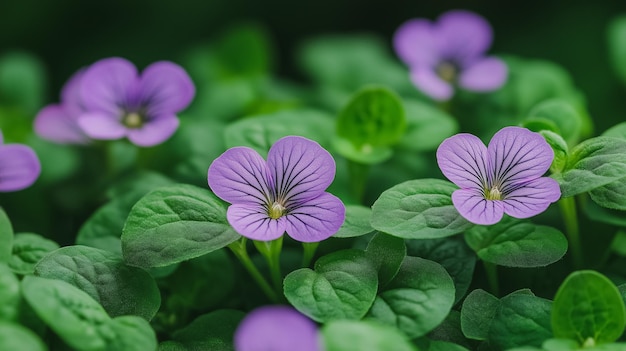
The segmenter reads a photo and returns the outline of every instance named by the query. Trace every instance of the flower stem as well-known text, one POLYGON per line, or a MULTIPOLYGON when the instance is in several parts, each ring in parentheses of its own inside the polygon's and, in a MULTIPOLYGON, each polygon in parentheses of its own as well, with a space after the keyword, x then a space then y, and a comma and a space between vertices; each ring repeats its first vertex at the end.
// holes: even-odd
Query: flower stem
POLYGON ((312 242, 308 243, 302 242, 303 248, 303 256, 302 267, 309 267, 317 249, 319 245, 319 242, 312 242))
POLYGON ((239 260, 266 295, 271 301, 275 303, 280 302, 275 292, 270 285, 257 268, 251 260, 248 254, 246 247, 246 239, 242 237, 241 239, 228 245, 229 248, 233 253, 239 260))
POLYGON ((564 221, 566 233, 571 251, 574 267, 578 269, 582 268, 584 264, 581 243, 578 223, 576 205, 574 197, 565 197, 558 201, 564 221))
POLYGON ((272 241, 253 241, 254 245, 265 258, 267 262, 274 288, 277 296, 282 296, 282 290, 283 280, 280 265, 280 254, 282 249, 283 237, 282 237, 272 241))
POLYGON ((500 291, 499 282, 498 278, 497 265, 493 263, 489 262, 483 261, 483 264, 491 293, 497 297, 499 297, 500 291))
POLYGON ((350 160, 348 160, 348 171, 350 176, 350 180, 349 185, 351 193, 354 197, 357 202, 361 203, 363 200, 368 175, 369 171, 369 165, 364 164, 350 160))

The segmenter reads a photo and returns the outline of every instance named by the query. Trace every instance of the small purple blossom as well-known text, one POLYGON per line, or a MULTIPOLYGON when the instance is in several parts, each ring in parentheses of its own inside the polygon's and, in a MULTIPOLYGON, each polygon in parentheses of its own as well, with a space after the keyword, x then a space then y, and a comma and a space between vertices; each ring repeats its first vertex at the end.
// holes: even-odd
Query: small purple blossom
POLYGON ((491 225, 500 221, 504 213, 516 218, 526 218, 534 216, 546 210, 549 205, 559 199, 561 194, 558 182, 548 177, 543 177, 553 161, 554 153, 552 149, 540 134, 518 127, 506 127, 495 133, 487 148, 477 136, 464 133, 453 136, 443 141, 437 151, 437 162, 443 174, 460 188, 452 194, 452 200, 455 207, 464 218, 476 224, 491 225))
POLYGON ((78 119, 81 114, 85 112, 80 99, 80 82, 84 72, 84 68, 73 74, 64 86, 61 93, 61 100, 60 104, 51 104, 40 110, 35 119, 34 124, 34 129, 37 134, 44 139, 62 144, 85 144, 89 143, 91 139, 85 134, 78 124, 78 119))
POLYGON ((397 54, 409 67, 412 82, 423 92, 435 100, 444 101, 452 97, 455 83, 467 90, 483 92, 496 90, 505 83, 508 73, 505 63, 497 58, 483 56, 492 43, 492 31, 488 22, 480 16, 472 12, 461 10, 454 10, 442 14, 434 23, 426 19, 411 19, 400 26, 394 36, 394 47, 397 54))
POLYGON ((166 140, 178 129, 179 121, 175 114, 188 106, 195 94, 195 88, 189 76, 181 67, 171 62, 162 61, 151 64, 140 75, 133 63, 121 58, 108 58, 96 62, 87 69, 81 81, 80 96, 86 111, 79 117, 78 122, 83 131, 92 139, 119 139, 125 137, 138 146, 153 146, 166 140))
POLYGON ((21 190, 30 186, 35 182, 40 175, 41 169, 40 161, 34 151, 29 146, 18 144, 2 144, 3 140, 2 134, 0 132, 0 192, 11 192, 21 190))
POLYGON ((270 241, 281 237, 285 232, 294 239, 303 242, 316 242, 326 239, 338 231, 345 218, 345 208, 340 199, 324 191, 334 179, 336 167, 333 157, 316 142, 302 137, 288 136, 277 141, 268 152, 267 162, 253 149, 246 147, 235 147, 226 151, 211 164, 208 170, 208 185, 217 196, 231 204, 227 211, 227 218, 232 227, 242 236, 255 240, 270 241))
POLYGON ((234 345, 236 351, 264 351, 268 350, 277 351, 320 351, 321 347, 320 336, 316 324, 312 321, 294 309, 288 306, 264 306, 251 311, 239 325, 234 336, 234 345))

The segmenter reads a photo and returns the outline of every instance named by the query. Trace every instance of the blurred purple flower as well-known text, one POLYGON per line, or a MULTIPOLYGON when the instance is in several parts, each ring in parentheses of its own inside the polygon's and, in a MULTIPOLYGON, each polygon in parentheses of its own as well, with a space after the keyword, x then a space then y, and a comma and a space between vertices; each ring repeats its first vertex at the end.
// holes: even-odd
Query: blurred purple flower
POLYGON ((239 325, 234 336, 234 345, 236 351, 264 351, 268 350, 277 351, 321 351, 321 346, 320 337, 315 323, 294 309, 288 306, 264 306, 251 311, 239 325))
POLYGON ((9 192, 21 190, 30 186, 36 181, 40 174, 41 170, 40 162, 34 151, 29 146, 18 144, 2 144, 3 140, 2 134, 0 132, 0 192, 9 192))
POLYGON ((480 16, 472 12, 461 10, 454 10, 442 14, 434 24, 426 19, 413 19, 406 22, 397 29, 394 36, 394 45, 396 53, 410 68, 412 82, 422 91, 435 100, 444 101, 452 97, 455 83, 467 90, 482 92, 496 90, 505 83, 508 72, 507 67, 504 62, 497 58, 484 56, 492 41, 492 31, 488 22, 480 16))
POLYGON ((497 132, 486 147, 479 138, 470 134, 458 134, 447 139, 437 149, 437 162, 443 174, 460 188, 452 194, 452 200, 455 207, 464 218, 476 224, 488 225, 498 223, 505 213, 515 218, 527 218, 545 211, 550 204, 558 200, 561 194, 558 182, 548 177, 542 177, 549 168, 554 157, 554 152, 541 135, 519 127, 506 127, 497 132))
POLYGON ((227 219, 236 231, 243 236, 255 240, 270 241, 281 237, 285 232, 294 239, 303 242, 317 242, 325 239, 337 232, 345 217, 345 208, 340 199, 324 191, 334 179, 335 171, 335 162, 331 155, 317 143, 306 138, 295 136, 288 136, 279 140, 270 148, 266 162, 255 150, 245 147, 235 147, 228 150, 212 162, 208 170, 208 185, 217 196, 231 204, 227 212, 227 219))
POLYGON ((135 66, 130 62, 121 58, 108 58, 96 62, 87 69, 81 81, 80 96, 86 111, 78 119, 79 125, 88 136, 94 139, 117 139, 125 137, 138 146, 152 146, 167 140, 176 130, 179 124, 176 113, 187 107, 195 94, 195 88, 190 78, 182 68, 174 63, 162 61, 151 64, 139 75, 135 66))
POLYGON ((63 144, 86 144, 90 142, 90 138, 84 133, 78 124, 78 118, 84 111, 79 95, 80 87, 80 81, 84 73, 84 68, 77 72, 67 81, 62 90, 61 95, 61 103, 49 105, 40 110, 35 119, 34 124, 34 129, 37 134, 44 139, 63 144))

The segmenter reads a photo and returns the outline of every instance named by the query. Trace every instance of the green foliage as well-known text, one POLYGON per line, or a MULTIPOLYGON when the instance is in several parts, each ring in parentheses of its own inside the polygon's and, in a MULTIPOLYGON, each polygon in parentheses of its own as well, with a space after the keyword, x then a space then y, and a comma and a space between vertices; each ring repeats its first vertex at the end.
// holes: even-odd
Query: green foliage
POLYGON ((289 302, 302 313, 319 322, 326 322, 337 319, 360 319, 367 313, 376 296, 378 285, 377 273, 373 264, 366 258, 366 254, 358 250, 341 250, 322 257, 315 263, 314 270, 303 268, 289 273, 284 280, 284 294, 289 302))
POLYGON ((487 340, 490 327, 500 305, 500 302, 498 298, 481 289, 477 289, 470 292, 462 304, 461 315, 461 327, 464 335, 470 339, 481 340, 487 340))
POLYGON ((622 335, 626 326, 626 312, 622 296, 617 288, 608 278, 597 272, 588 270, 572 272, 560 286, 555 296, 552 317, 552 327, 555 337, 575 340, 581 345, 590 346, 614 342, 622 335))
POLYGON ((110 316, 136 315, 148 320, 152 319, 159 308, 161 300, 158 288, 153 278, 145 271, 139 268, 125 265, 118 254, 85 246, 67 246, 54 251, 43 258, 35 267, 35 275, 45 278, 62 280, 77 287, 88 294, 95 300, 101 304, 110 316))
POLYGON ((490 343, 502 349, 507 349, 522 346, 535 346, 539 347, 544 341, 552 336, 552 331, 550 325, 550 316, 552 305, 551 301, 528 294, 521 294, 517 293, 508 295, 500 300, 500 304, 492 321, 489 331, 488 339, 490 343))
POLYGON ((372 351, 417 351, 417 348, 411 344, 403 334, 396 329, 373 321, 360 321, 336 320, 325 324, 321 331, 326 351, 361 351, 365 350, 372 351))
POLYGON ((6 213, 2 207, 0 207, 0 263, 6 263, 10 261, 12 254, 14 236, 13 229, 11 222, 6 213))
MULTIPOLYGON (((15 51, 6 53, 0 57, 0 105, 17 107, 27 114, 33 114, 43 105, 44 99, 46 80, 47 79, 43 63, 34 55, 24 52, 19 52, 15 51)), ((8 120, 2 120, 0 124, 3 130, 7 129, 5 124, 8 120)))
POLYGON ((48 349, 38 336, 30 330, 18 324, 0 321, 0 350, 46 351, 48 349))
POLYGON ((346 205, 346 213, 345 220, 338 232, 333 236, 337 238, 343 238, 356 237, 364 235, 374 231, 370 223, 371 213, 371 209, 367 207, 359 205, 346 205))
POLYGON ((233 341, 233 336, 236 328, 244 317, 244 313, 240 311, 227 309, 220 309, 198 317, 187 326, 179 330, 175 331, 172 335, 172 340, 164 342, 159 345, 159 351, 184 351, 201 350, 224 351, 230 351, 234 350, 233 341))
POLYGON ((125 262, 131 265, 143 267, 161 267, 203 255, 221 248, 235 241, 240 237, 230 226, 226 220, 226 206, 208 190, 193 186, 181 184, 157 189, 149 193, 136 203, 133 207, 124 226, 122 234, 122 249, 125 262))
POLYGON ((406 113, 407 127, 398 147, 408 150, 415 151, 422 151, 435 150, 442 141, 456 133, 459 129, 458 123, 454 118, 444 111, 433 106, 417 100, 404 99, 404 106, 406 113))
POLYGON ((365 251, 366 256, 375 266, 378 273, 378 281, 379 287, 383 287, 393 279, 399 271, 402 263, 406 256, 406 247, 404 240, 381 232, 377 232, 370 241, 365 251))
POLYGON ((59 248, 59 245, 55 242, 45 238, 40 235, 32 233, 17 233, 14 238, 12 256, 9 262, 9 266, 15 273, 24 275, 29 274, 33 274, 35 265, 41 259, 50 252, 59 248))
POLYGON ((440 265, 434 262, 415 257, 406 257, 394 279, 383 288, 374 302, 368 316, 384 323, 394 326, 412 338, 422 336, 432 330, 444 320, 450 311, 454 302, 454 283, 444 268, 440 265))
POLYGON ((497 224, 489 226, 474 226, 465 233, 465 239, 468 244, 482 260, 504 266, 513 267, 535 267, 546 266, 559 260, 565 255, 568 247, 567 239, 560 231, 552 227, 537 225, 507 216, 497 224))
MULTIPOLYGON (((603 207, 615 210, 626 211, 626 177, 623 177, 615 181, 600 187, 594 189, 589 192, 592 200, 603 207)), ((626 122, 614 126, 605 131, 601 136, 614 137, 626 141, 626 122)))
POLYGON ((540 121, 553 124, 555 128, 551 131, 561 136, 566 141, 568 145, 574 145, 579 141, 582 122, 582 117, 576 110, 571 103, 562 99, 554 98, 543 101, 534 107, 530 112, 525 122, 532 122, 536 123, 540 121))
POLYGON ((20 283, 18 279, 5 263, 0 263, 0 321, 12 321, 16 319, 19 311, 20 292, 19 285, 20 283))
POLYGON ((548 130, 541 130, 540 133, 546 140, 549 145, 550 145, 554 152, 554 158, 550 167, 550 173, 560 173, 566 165, 568 157, 568 147, 566 143, 561 136, 555 133, 548 130))
POLYGON ((584 141, 573 148, 572 148, 566 165, 562 173, 553 176, 560 184, 563 198, 592 190, 620 179, 626 174, 626 160, 623 156, 626 152, 626 140, 622 140, 610 137, 596 137, 584 141))
POLYGON ((374 229, 407 239, 418 239, 439 238, 457 234, 473 225, 465 220, 452 205, 451 194, 458 188, 450 182, 437 179, 419 179, 407 181, 394 186, 383 192, 372 206, 372 219, 371 224, 374 229))
POLYGON ((612 67, 615 72, 622 82, 626 83, 626 28, 626 16, 621 15, 614 18, 609 24, 607 32, 607 38, 609 51, 612 67))

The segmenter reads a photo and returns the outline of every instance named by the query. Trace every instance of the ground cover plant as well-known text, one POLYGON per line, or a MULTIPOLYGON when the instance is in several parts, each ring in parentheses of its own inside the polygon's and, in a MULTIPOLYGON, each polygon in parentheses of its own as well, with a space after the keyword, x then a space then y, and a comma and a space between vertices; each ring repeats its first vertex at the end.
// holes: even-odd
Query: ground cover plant
MULTIPOLYGON (((0 53, 0 270, 0 350, 159 351, 223 350, 250 351, 508 351, 626 350, 626 121, 599 132, 586 106, 585 94, 557 63, 490 51, 494 30, 479 13, 452 9, 435 18, 408 18, 390 38, 336 35, 308 39, 296 50, 297 63, 308 82, 296 83, 270 73, 270 43, 261 27, 248 24, 231 28, 213 41, 184 53, 178 61, 157 60, 142 68, 123 57, 106 57, 76 69, 53 102, 43 103, 41 65, 36 57, 14 52, 0 53)), ((607 50, 615 60, 615 74, 626 82, 626 20, 617 17, 607 29, 607 50)))

